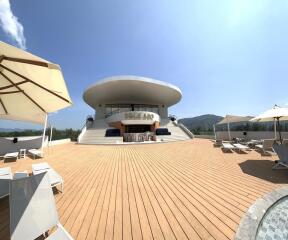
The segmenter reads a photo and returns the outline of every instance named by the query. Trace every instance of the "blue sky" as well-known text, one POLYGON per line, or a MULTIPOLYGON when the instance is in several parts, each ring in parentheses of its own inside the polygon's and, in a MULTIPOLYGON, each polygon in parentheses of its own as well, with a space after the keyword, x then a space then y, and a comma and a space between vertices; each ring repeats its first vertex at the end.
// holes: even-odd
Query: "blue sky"
MULTIPOLYGON (((61 65, 68 88, 74 104, 71 108, 60 111, 51 117, 51 122, 58 128, 81 128, 87 115, 93 113, 92 109, 82 101, 82 93, 90 84, 104 77, 123 74, 151 77, 177 85, 182 90, 183 96, 182 101, 170 109, 170 113, 175 114, 179 117, 191 117, 208 113, 220 115, 232 114, 245 115, 258 115, 275 104, 284 105, 288 103, 288 13, 288 2, 284 0, 229 0, 225 1, 191 0, 174 1, 160 0, 97 0, 76 1, 60 0, 39 1, 31 0, 10 0, 12 11, 23 28, 23 36, 18 31, 18 37, 25 37, 25 41, 18 44, 26 45, 27 50, 46 59, 61 65)), ((17 38, 7 32, 3 23, 0 32, 0 40, 17 46, 17 38)), ((0 120, 0 127, 27 127, 27 125, 0 120)))

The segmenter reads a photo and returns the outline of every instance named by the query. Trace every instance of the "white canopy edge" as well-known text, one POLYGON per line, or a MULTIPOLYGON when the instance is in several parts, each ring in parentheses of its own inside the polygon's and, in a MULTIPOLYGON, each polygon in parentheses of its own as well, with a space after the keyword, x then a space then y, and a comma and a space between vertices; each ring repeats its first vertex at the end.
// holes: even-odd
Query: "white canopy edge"
POLYGON ((226 115, 225 118, 223 118, 219 123, 218 121, 217 125, 230 123, 243 122, 247 122, 254 117, 250 116, 240 116, 230 115, 226 115))
POLYGON ((278 118, 279 118, 280 121, 287 121, 288 119, 288 108, 280 107, 276 106, 271 109, 268 110, 261 114, 256 117, 253 118, 249 121, 254 122, 271 122, 278 118))
POLYGON ((34 115, 21 116, 13 115, 4 115, 0 114, 0 120, 6 120, 19 121, 23 122, 21 121, 32 123, 39 124, 43 125, 45 122, 45 113, 42 114, 34 115))

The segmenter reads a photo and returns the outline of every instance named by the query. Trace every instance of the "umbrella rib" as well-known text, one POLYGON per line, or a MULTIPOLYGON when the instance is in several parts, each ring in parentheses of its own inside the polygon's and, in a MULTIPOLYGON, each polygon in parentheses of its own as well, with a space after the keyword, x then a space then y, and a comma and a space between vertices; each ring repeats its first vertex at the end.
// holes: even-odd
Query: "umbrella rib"
POLYGON ((46 111, 34 100, 18 86, 16 85, 15 84, 13 81, 4 74, 1 72, 0 73, 4 78, 5 78, 12 84, 27 97, 31 101, 39 108, 44 112, 46 113, 46 111))
POLYGON ((1 98, 0 99, 0 103, 2 106, 5 112, 5 114, 8 114, 8 112, 1 98))
POLYGON ((17 93, 21 92, 25 92, 23 90, 21 91, 20 90, 16 91, 4 92, 0 92, 0 95, 9 94, 17 93))
MULTIPOLYGON (((9 88, 14 87, 14 85, 7 85, 9 86, 1 87, 0 86, 0 90, 8 89, 9 88)), ((23 84, 30 81, 25 80, 17 83, 15 83, 15 85, 19 85, 23 84)))
POLYGON ((5 60, 10 61, 22 63, 35 65, 44 67, 48 67, 48 63, 40 61, 34 60, 24 59, 20 58, 8 57, 4 55, 3 55, 1 59, 1 61, 5 60))
POLYGON ((46 88, 37 83, 30 79, 26 77, 21 74, 20 74, 5 66, 1 64, 0 65, 2 67, 8 71, 28 81, 37 86, 50 93, 67 102, 68 103, 72 103, 69 100, 61 96, 46 88))

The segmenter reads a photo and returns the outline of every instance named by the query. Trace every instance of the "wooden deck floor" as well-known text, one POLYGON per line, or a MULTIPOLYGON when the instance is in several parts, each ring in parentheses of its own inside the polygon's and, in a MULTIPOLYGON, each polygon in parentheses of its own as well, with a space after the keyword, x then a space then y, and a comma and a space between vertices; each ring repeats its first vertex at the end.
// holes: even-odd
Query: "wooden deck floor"
MULTIPOLYGON (((115 146, 91 146, 68 144, 53 147, 46 151, 45 159, 33 160, 29 158, 19 160, 15 163, 4 163, 0 160, 0 167, 11 166, 13 171, 28 169, 31 173, 31 163, 46 161, 58 171, 63 177, 65 190, 64 194, 59 193, 55 194, 60 221, 75 239, 194 239, 233 239, 241 218, 247 209, 258 197, 284 184, 288 184, 288 171, 271 171, 273 157, 263 157, 253 150, 250 154, 224 153, 218 148, 214 148, 211 141, 207 140, 196 139, 190 141, 160 144, 115 146)), ((0 239, 9 239, 9 210, 8 197, 0 200, 0 239)))

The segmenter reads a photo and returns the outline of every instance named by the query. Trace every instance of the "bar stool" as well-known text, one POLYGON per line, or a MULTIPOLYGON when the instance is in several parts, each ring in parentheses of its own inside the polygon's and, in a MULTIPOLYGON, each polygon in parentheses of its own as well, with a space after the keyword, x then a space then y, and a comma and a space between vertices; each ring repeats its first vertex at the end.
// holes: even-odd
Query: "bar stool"
POLYGON ((22 158, 26 158, 26 149, 20 149, 20 152, 19 157, 22 158))

